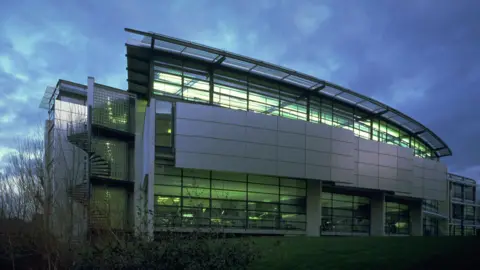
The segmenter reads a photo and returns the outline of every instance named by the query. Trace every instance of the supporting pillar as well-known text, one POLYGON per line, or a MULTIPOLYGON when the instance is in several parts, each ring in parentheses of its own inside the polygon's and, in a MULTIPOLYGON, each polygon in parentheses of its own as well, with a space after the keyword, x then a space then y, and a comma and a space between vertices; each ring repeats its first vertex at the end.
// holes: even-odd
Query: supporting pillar
POLYGON ((384 236, 385 234, 385 194, 383 193, 378 193, 371 197, 371 209, 370 234, 373 236, 384 236))
POLYGON ((422 200, 414 200, 416 201, 412 201, 409 205, 410 210, 411 230, 410 234, 413 236, 423 236, 423 217, 422 204, 422 200))
POLYGON ((306 205, 307 215, 307 229, 306 227, 307 236, 320 236, 321 220, 321 200, 322 186, 322 182, 317 180, 308 180, 307 185, 307 201, 306 205))

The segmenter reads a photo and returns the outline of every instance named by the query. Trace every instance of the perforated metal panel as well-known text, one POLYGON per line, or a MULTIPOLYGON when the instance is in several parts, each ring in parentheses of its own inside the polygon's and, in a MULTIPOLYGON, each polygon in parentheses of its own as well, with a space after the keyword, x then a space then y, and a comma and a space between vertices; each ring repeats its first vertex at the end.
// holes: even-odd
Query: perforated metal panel
POLYGON ((130 107, 132 96, 117 91, 113 91, 102 86, 96 85, 94 91, 94 99, 92 124, 94 124, 103 126, 109 128, 126 132, 131 132, 130 117, 130 107))

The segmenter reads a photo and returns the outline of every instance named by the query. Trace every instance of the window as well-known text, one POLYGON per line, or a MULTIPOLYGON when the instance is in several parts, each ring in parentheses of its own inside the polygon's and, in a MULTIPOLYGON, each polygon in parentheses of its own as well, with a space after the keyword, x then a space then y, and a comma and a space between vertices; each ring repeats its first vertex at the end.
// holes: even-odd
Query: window
POLYGON ((464 214, 463 216, 464 206, 462 205, 456 204, 452 204, 452 217, 455 219, 463 219, 464 214))
POLYGON ((438 236, 439 234, 439 223, 438 219, 431 217, 424 217, 423 222, 424 237, 425 236, 438 236))
POLYGON ((321 198, 322 210, 322 223, 321 230, 322 234, 352 235, 358 233, 365 234, 369 234, 370 230, 370 200, 365 197, 334 193, 322 192, 321 198))
POLYGON ((156 116, 155 121, 156 119, 155 128, 156 129, 155 136, 156 134, 155 141, 155 145, 162 148, 169 148, 173 146, 172 133, 173 126, 172 123, 172 105, 170 102, 160 101, 156 101, 156 116))
POLYGON ((390 201, 386 201, 385 204, 386 215, 385 224, 385 233, 388 235, 394 234, 403 235, 410 235, 410 218, 409 209, 408 205, 393 201, 391 198, 390 201))
POLYGON ((452 185, 453 193, 453 197, 459 199, 463 199, 463 186, 459 184, 453 183, 452 185))
POLYGON ((473 222, 475 218, 475 208, 472 206, 464 206, 465 208, 465 219, 466 221, 470 221, 473 222))
POLYGON ((424 200, 423 203, 423 209, 426 211, 437 213, 438 213, 439 209, 439 202, 435 200, 424 200))
POLYGON ((465 200, 474 201, 475 201, 475 191, 474 187, 470 186, 465 186, 464 189, 465 196, 465 200))
POLYGON ((179 169, 170 167, 158 167, 158 173, 155 177, 155 191, 156 201, 155 213, 156 226, 185 226, 189 227, 216 226, 243 228, 293 230, 305 230, 306 224, 306 185, 305 180, 235 173, 229 173, 212 171, 179 169))
POLYGON ((279 116, 287 118, 325 124, 351 130, 356 136, 399 146, 413 148, 414 155, 425 158, 434 158, 435 155, 429 146, 391 122, 384 121, 355 108, 327 97, 311 95, 308 100, 304 90, 288 85, 247 75, 243 73, 228 71, 218 68, 210 73, 207 66, 184 61, 169 59, 155 62, 154 73, 154 94, 172 99, 185 100, 201 103, 210 103, 223 107, 279 116))

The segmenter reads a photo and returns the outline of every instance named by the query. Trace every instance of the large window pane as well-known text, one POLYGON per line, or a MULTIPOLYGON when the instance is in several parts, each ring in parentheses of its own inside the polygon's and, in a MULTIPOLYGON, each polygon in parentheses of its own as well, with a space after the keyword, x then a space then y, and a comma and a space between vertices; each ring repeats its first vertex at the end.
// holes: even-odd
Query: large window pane
POLYGON ((366 197, 347 195, 349 194, 322 192, 321 198, 322 212, 322 224, 321 228, 322 234, 331 234, 348 235, 361 233, 368 234, 370 230, 370 199, 366 197))
POLYGON ((385 228, 385 232, 387 235, 392 234, 397 234, 406 235, 410 234, 410 222, 409 209, 408 205, 396 202, 387 201, 385 203, 386 217, 385 228))
POLYGON ((236 228, 274 229, 283 230, 305 230, 306 197, 305 180, 287 179, 280 181, 279 177, 272 177, 188 169, 180 169, 158 166, 155 181, 156 226, 220 226, 236 228))

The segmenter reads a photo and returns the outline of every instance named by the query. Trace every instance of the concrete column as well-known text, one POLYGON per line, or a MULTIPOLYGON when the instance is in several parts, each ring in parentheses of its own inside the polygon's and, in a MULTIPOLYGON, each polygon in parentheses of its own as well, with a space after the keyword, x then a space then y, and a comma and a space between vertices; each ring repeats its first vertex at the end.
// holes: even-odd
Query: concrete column
POLYGON ((134 172, 135 180, 133 209, 134 213, 134 228, 137 233, 142 233, 147 229, 142 226, 144 225, 143 214, 146 210, 145 208, 146 200, 146 187, 147 183, 145 183, 144 157, 145 155, 144 151, 145 129, 147 100, 136 100, 135 111, 135 137, 134 160, 134 172))
POLYGON ((409 203, 410 212, 411 228, 411 233, 409 233, 413 236, 423 236, 423 217, 422 204, 422 200, 416 200, 409 203))
POLYGON ((146 149, 144 149, 145 157, 144 163, 146 172, 144 172, 148 175, 147 196, 147 229, 148 235, 153 241, 154 231, 154 221, 153 217, 154 213, 154 186, 155 164, 155 134, 156 129, 155 127, 156 123, 155 119, 156 113, 156 100, 151 97, 149 107, 146 113, 146 124, 148 127, 148 132, 145 137, 147 138, 145 145, 146 149))
POLYGON ((308 180, 307 185, 307 201, 306 205, 307 215, 307 226, 306 230, 307 236, 320 236, 321 218, 321 200, 322 186, 322 182, 317 180, 308 180))
POLYGON ((385 197, 384 193, 379 193, 371 197, 371 217, 370 234, 373 236, 384 236, 385 234, 385 197))

